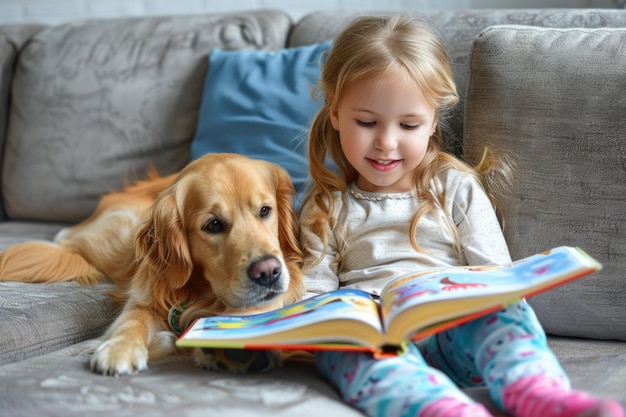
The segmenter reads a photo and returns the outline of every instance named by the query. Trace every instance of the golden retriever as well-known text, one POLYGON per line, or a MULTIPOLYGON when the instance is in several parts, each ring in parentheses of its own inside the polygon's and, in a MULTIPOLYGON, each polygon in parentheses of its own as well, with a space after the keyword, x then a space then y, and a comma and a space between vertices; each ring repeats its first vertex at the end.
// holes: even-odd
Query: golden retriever
MULTIPOLYGON (((55 282, 73 280, 83 284, 92 284, 110 277, 123 295, 123 310, 104 335, 91 357, 91 367, 96 372, 112 375, 130 374, 146 369, 149 360, 174 351, 174 333, 170 332, 171 320, 183 330, 197 317, 220 314, 247 314, 270 310, 298 301, 304 292, 300 270, 302 254, 297 237, 297 224, 292 202, 294 188, 286 171, 274 164, 234 154, 209 154, 192 162, 178 174, 162 177, 153 174, 119 192, 104 195, 94 214, 78 225, 61 231, 53 242, 28 242, 9 247, 0 257, 0 280, 30 282, 55 282)), ((207 351, 205 356, 197 349, 196 360, 209 368, 223 368, 218 362, 229 358, 215 351, 207 351)))

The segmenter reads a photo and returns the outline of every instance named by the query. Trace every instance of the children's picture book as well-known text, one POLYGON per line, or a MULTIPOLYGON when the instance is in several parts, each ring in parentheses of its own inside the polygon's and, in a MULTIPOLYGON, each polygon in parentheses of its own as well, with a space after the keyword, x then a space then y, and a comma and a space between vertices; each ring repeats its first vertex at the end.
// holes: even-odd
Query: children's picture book
POLYGON ((520 300, 549 290, 590 274, 601 269, 601 264, 577 247, 562 246, 506 264, 462 267, 456 266, 416 271, 396 278, 384 288, 378 300, 366 292, 352 289, 342 289, 312 297, 274 311, 246 316, 216 316, 197 319, 178 339, 175 345, 182 347, 258 349, 370 351, 377 357, 401 354, 408 341, 417 340, 494 312, 520 300))

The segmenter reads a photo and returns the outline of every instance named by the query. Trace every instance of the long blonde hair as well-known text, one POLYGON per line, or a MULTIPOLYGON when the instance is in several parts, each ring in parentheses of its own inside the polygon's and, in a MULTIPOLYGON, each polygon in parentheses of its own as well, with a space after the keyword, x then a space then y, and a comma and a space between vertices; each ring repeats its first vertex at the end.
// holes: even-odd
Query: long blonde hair
MULTIPOLYGON (((417 251, 421 251, 415 236, 419 219, 438 205, 444 206, 445 190, 437 190, 434 196, 430 191, 430 181, 439 170, 452 167, 479 178, 491 198, 490 188, 508 182, 508 168, 493 151, 486 149, 481 161, 476 167, 472 167, 446 152, 442 129, 447 115, 459 100, 448 55, 442 42, 427 24, 408 15, 400 15, 388 17, 363 16, 355 19, 336 37, 323 65, 318 87, 325 101, 312 124, 308 142, 309 167, 312 180, 311 187, 302 205, 314 203, 319 207, 318 218, 307 219, 313 230, 327 245, 326 223, 335 228, 333 216, 334 206, 332 193, 336 191, 345 192, 349 183, 355 181, 358 174, 345 157, 339 139, 339 133, 331 125, 331 110, 337 108, 346 90, 359 81, 373 77, 382 77, 391 70, 395 75, 398 69, 402 70, 413 80, 436 111, 436 129, 430 140, 424 160, 416 167, 413 175, 415 195, 422 203, 411 221, 410 234, 411 244, 417 251), (326 166, 329 156, 339 169, 339 174, 326 166), (494 170, 506 175, 493 175, 494 170)), ((456 251, 460 254, 462 247, 457 229, 452 219, 448 219, 447 227, 453 233, 456 251)))

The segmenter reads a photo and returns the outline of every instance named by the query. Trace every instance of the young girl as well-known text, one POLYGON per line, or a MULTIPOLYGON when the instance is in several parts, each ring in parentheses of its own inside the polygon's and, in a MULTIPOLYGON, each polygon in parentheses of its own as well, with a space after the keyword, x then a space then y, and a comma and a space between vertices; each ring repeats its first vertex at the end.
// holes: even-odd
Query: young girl
MULTIPOLYGON (((324 64, 320 84, 326 100, 310 129, 309 156, 313 185, 301 209, 301 236, 305 251, 304 272, 309 293, 322 293, 342 287, 363 289, 376 296, 391 277, 418 269, 446 265, 471 265, 510 262, 510 256, 487 191, 494 187, 485 180, 499 166, 497 158, 486 158, 474 169, 445 152, 441 124, 445 115, 458 101, 448 56, 440 40, 422 23, 400 16, 391 18, 365 17, 354 20, 335 40, 324 64), (339 175, 324 166, 329 156, 337 164, 339 175)), ((413 344, 406 355, 379 361, 364 353, 326 352, 315 355, 318 368, 339 390, 346 401, 372 416, 489 416, 487 409, 471 400, 458 388, 486 384, 497 406, 517 417, 590 416, 623 417, 623 410, 616 401, 598 399, 570 388, 568 378, 548 347, 546 337, 529 304, 521 302, 496 313, 431 337, 423 351, 413 344)))

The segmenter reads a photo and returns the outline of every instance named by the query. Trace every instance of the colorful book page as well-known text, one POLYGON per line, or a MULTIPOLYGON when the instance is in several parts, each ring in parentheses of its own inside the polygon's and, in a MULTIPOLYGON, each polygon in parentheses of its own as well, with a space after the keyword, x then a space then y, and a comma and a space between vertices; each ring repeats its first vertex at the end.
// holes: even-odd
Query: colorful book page
POLYGON ((351 318, 366 322, 374 328, 381 329, 381 325, 376 306, 368 293, 357 290, 342 289, 334 292, 313 297, 284 308, 269 312, 246 316, 223 316, 202 318, 184 335, 184 339, 189 341, 196 339, 228 340, 234 338, 241 340, 283 332, 311 324, 330 320, 351 318))

